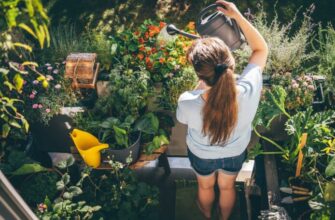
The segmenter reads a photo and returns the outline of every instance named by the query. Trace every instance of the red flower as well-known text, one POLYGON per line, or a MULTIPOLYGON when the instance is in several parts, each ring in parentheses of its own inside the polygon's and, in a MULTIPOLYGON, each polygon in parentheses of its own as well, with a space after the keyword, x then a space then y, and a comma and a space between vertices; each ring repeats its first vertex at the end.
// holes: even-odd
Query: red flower
POLYGON ((136 31, 135 30, 134 35, 139 36, 140 34, 140 32, 139 31, 136 31))
POLYGON ((143 44, 145 42, 143 38, 139 38, 139 40, 138 40, 140 44, 143 44))
POLYGON ((163 57, 159 58, 159 63, 163 64, 165 62, 165 58, 161 58, 163 57))
POLYGON ((161 21, 159 24, 160 29, 162 29, 165 25, 166 27, 166 23, 161 21))
POLYGON ((154 46, 151 50, 152 53, 156 53, 157 51, 157 50, 154 46))
POLYGON ((137 56, 137 57, 139 60, 143 60, 144 56, 142 53, 139 53, 137 56))
POLYGON ((147 39, 149 38, 149 33, 147 32, 145 32, 145 34, 144 38, 147 39))
POLYGON ((152 37, 159 33, 160 32, 160 28, 157 26, 151 25, 150 24, 148 28, 149 30, 149 36, 152 37))
POLYGON ((146 50, 144 46, 145 45, 140 45, 139 50, 141 51, 145 51, 146 50))

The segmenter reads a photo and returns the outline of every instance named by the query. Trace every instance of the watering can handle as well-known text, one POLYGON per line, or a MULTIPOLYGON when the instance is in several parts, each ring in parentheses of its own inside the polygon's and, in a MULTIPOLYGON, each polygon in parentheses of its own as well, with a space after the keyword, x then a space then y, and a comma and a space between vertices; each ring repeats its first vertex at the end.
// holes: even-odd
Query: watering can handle
POLYGON ((205 15, 206 15, 208 11, 216 9, 218 7, 222 7, 221 5, 217 4, 212 4, 206 7, 207 8, 202 9, 198 17, 198 19, 196 23, 197 26, 201 26, 205 15))

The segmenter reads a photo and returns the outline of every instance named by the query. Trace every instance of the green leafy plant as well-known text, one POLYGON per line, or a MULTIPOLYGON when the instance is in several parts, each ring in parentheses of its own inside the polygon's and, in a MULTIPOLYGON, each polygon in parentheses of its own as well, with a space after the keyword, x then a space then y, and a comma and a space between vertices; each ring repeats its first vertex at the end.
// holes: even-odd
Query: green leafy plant
POLYGON ((327 24, 329 25, 324 29, 320 26, 319 25, 318 36, 319 37, 314 40, 318 43, 318 46, 314 46, 314 48, 317 54, 318 60, 318 73, 326 76, 327 79, 325 83, 326 83, 326 90, 324 90, 328 93, 332 93, 335 83, 335 79, 334 75, 335 71, 335 53, 332 49, 335 45, 335 31, 331 24, 327 24))
POLYGON ((70 176, 67 168, 73 165, 74 161, 74 157, 70 157, 66 160, 62 161, 58 164, 58 169, 67 169, 67 170, 62 176, 60 180, 56 184, 57 190, 61 191, 60 196, 52 203, 47 196, 43 203, 39 204, 36 211, 37 216, 41 219, 91 219, 95 212, 99 211, 101 207, 97 205, 93 206, 87 205, 86 201, 77 201, 73 199, 84 193, 80 187, 84 179, 88 177, 83 172, 83 174, 78 182, 74 185, 71 184, 70 176))
POLYGON ((93 204, 101 205, 100 215, 101 214, 103 218, 120 219, 134 219, 132 220, 141 219, 157 219, 158 192, 157 188, 138 181, 134 172, 119 162, 109 161, 112 170, 99 172, 100 171, 93 171, 89 173, 89 177, 83 181, 83 192, 85 192, 82 196, 87 201, 89 201, 93 204))

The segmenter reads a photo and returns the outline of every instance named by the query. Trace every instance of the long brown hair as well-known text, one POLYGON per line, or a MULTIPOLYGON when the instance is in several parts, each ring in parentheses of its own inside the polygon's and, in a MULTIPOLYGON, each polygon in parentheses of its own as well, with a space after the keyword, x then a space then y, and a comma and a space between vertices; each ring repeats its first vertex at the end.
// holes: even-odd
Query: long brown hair
POLYGON ((232 133, 236 125, 238 110, 236 85, 234 75, 235 61, 229 49, 225 43, 218 38, 202 38, 193 42, 187 53, 187 58, 193 65, 198 77, 211 87, 208 92, 208 96, 205 104, 202 110, 203 118, 203 126, 202 131, 204 134, 209 136, 211 145, 216 144, 224 144, 232 133))

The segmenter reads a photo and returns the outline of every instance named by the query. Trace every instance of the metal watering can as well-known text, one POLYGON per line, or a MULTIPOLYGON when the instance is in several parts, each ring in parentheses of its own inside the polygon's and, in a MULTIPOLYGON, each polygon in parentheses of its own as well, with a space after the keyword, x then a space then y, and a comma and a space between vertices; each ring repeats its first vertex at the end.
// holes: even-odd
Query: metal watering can
MULTIPOLYGON (((202 36, 218 37, 226 43, 226 44, 232 51, 239 48, 245 41, 245 37, 234 19, 232 19, 224 15, 221 11, 217 11, 217 7, 222 7, 221 5, 215 4, 211 4, 205 8, 201 11, 196 22, 196 29, 198 33, 202 36), (214 13, 209 13, 214 10, 216 11, 214 13)), ((200 38, 200 36, 188 33, 178 29, 173 24, 169 24, 166 28, 167 33, 171 35, 180 34, 189 38, 194 39, 200 38)))

